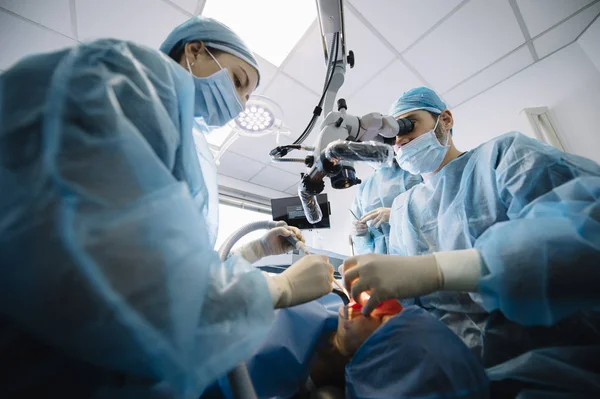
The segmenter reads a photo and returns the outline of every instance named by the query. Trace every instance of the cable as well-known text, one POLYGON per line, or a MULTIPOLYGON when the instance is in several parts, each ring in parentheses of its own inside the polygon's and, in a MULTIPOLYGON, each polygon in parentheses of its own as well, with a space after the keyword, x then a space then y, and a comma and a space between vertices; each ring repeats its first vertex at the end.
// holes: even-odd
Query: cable
POLYGON ((321 97, 310 121, 308 125, 298 139, 294 140, 294 144, 299 144, 303 142, 308 136, 312 130, 322 111, 322 106, 329 87, 333 78, 335 71, 335 66, 337 61, 339 46, 339 37, 340 33, 336 32, 333 37, 332 47, 335 47, 335 52, 333 58, 329 61, 330 72, 329 76, 327 80, 321 97))

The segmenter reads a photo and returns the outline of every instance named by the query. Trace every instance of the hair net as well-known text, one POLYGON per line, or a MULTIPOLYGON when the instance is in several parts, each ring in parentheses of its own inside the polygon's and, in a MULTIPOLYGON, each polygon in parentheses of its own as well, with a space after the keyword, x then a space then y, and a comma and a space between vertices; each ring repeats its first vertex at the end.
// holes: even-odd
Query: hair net
POLYGON ((183 23, 172 31, 160 47, 160 51, 168 55, 175 51, 181 50, 185 44, 191 41, 203 41, 207 47, 214 48, 228 53, 238 57, 254 67, 259 73, 259 82, 260 80, 260 73, 257 61, 248 47, 237 34, 225 25, 211 18, 207 18, 202 16, 196 16, 183 23))
POLYGON ((425 110, 437 114, 441 114, 447 107, 446 105, 433 90, 425 87, 419 87, 410 90, 402 94, 402 96, 394 103, 392 105, 389 112, 394 118, 412 111, 419 110, 425 110))

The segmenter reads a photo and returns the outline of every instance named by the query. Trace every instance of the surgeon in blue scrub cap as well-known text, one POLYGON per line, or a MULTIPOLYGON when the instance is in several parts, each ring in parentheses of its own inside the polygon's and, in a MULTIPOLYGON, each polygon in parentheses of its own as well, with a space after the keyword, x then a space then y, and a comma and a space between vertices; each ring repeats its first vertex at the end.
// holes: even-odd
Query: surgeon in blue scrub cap
POLYGON ((454 145, 452 135, 454 124, 453 115, 436 93, 429 89, 421 87, 406 92, 393 104, 390 112, 394 117, 411 119, 416 124, 411 134, 396 137, 396 160, 403 169, 422 176, 424 181, 396 198, 391 208, 390 255, 373 254, 348 258, 344 263, 346 284, 356 301, 365 290, 371 295, 362 310, 368 315, 380 301, 390 298, 400 298, 403 304, 418 304, 433 313, 458 334, 487 367, 493 366, 493 380, 527 382, 541 389, 580 392, 597 397, 600 393, 600 384, 588 384, 589 380, 599 381, 600 344, 600 272, 600 166, 591 160, 563 152, 517 132, 507 133, 470 151, 461 152, 454 145))
POLYGON ((1 357, 0 398, 64 397, 123 398, 197 398, 210 383, 256 352, 269 329, 275 309, 310 301, 331 291, 333 269, 324 256, 307 256, 276 277, 267 276, 250 264, 263 256, 284 253, 291 249, 284 236, 302 237, 298 230, 282 225, 238 249, 224 264, 213 249, 217 235, 218 197, 215 166, 205 136, 212 127, 222 126, 237 115, 259 82, 258 66, 251 52, 234 32, 211 18, 195 17, 174 30, 158 51, 124 41, 100 40, 52 53, 26 57, 0 76, 0 295, 1 357))

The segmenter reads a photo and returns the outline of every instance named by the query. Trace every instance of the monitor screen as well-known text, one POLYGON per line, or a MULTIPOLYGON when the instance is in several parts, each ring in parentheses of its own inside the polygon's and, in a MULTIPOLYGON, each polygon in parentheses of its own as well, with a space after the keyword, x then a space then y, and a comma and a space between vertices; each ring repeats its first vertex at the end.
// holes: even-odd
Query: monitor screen
POLYGON ((271 200, 272 216, 274 221, 285 221, 288 225, 296 227, 300 229, 311 229, 330 228, 330 206, 327 198, 327 194, 319 194, 317 197, 317 201, 322 212, 323 216, 322 220, 316 224, 312 224, 307 220, 303 210, 299 196, 274 199, 271 200))

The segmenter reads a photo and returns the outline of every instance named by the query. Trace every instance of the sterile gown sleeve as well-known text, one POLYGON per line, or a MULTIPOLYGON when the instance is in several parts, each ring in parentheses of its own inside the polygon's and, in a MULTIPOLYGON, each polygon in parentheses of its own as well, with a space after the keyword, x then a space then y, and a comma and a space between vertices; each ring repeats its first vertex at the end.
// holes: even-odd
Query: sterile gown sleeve
POLYGON ((495 168, 495 180, 501 199, 507 207, 510 220, 493 225, 474 243, 483 258, 483 268, 479 288, 486 310, 500 309, 509 319, 525 325, 551 325, 563 318, 581 310, 599 309, 600 299, 600 166, 590 160, 563 152, 520 134, 511 134, 491 161, 495 168))
POLYGON ((3 276, 0 280, 0 314, 29 335, 75 358, 124 376, 126 381, 166 384, 176 397, 197 397, 206 386, 257 350, 273 319, 273 307, 263 275, 238 256, 222 264, 213 248, 215 239, 209 232, 206 208, 209 194, 195 153, 192 135, 193 82, 185 70, 159 53, 127 42, 100 40, 65 52, 50 74, 48 86, 37 86, 48 56, 31 57, 7 72, 0 82, 0 150, 3 155, 0 165, 0 262, 3 276))
MULTIPOLYGON (((356 254, 359 255, 373 253, 375 250, 375 243, 372 231, 372 229, 368 229, 367 233, 362 236, 353 235, 352 238, 354 245, 356 254)), ((358 186, 357 192, 353 201, 351 209, 354 214, 359 218, 360 218, 364 215, 362 202, 361 199, 364 189, 364 183, 358 186)), ((348 215, 355 221, 356 221, 352 215, 348 215)))

